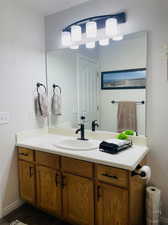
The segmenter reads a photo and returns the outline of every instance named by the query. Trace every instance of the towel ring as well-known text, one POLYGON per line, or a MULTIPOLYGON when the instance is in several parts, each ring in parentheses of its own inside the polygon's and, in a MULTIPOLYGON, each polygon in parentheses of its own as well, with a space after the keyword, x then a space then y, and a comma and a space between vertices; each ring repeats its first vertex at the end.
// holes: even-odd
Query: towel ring
POLYGON ((55 84, 53 84, 53 92, 55 95, 55 89, 58 88, 60 92, 60 95, 62 91, 60 86, 55 84))
POLYGON ((42 87, 45 89, 45 94, 47 91, 46 86, 43 84, 38 82, 36 85, 37 87, 37 91, 39 94, 39 88, 42 87))

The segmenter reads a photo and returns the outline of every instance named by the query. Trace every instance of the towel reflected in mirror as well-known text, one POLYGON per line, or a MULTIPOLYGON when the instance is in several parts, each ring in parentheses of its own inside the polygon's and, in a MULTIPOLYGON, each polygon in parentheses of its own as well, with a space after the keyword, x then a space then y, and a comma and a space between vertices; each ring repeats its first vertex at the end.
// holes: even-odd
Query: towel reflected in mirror
POLYGON ((117 116, 118 124, 118 131, 119 133, 124 131, 125 130, 132 130, 137 131, 137 109, 136 102, 130 101, 122 101, 124 102, 119 102, 118 107, 118 112, 117 116))

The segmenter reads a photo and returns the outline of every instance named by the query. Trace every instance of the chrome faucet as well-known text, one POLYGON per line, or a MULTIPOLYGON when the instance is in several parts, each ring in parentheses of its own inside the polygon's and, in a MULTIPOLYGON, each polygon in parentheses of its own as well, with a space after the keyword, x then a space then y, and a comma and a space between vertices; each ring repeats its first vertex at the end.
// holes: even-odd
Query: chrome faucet
POLYGON ((96 127, 99 127, 99 125, 97 121, 98 120, 94 120, 93 122, 92 120, 92 131, 94 132, 96 127))

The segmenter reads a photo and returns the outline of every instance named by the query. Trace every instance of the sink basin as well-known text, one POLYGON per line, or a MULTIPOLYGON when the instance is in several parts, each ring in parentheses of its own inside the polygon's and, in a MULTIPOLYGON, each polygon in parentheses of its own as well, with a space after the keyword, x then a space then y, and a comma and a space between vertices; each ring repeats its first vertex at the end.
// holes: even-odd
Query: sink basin
POLYGON ((99 146, 99 142, 95 140, 88 140, 86 141, 74 139, 65 139, 60 141, 57 143, 53 145, 56 147, 70 150, 87 151, 97 149, 99 146))

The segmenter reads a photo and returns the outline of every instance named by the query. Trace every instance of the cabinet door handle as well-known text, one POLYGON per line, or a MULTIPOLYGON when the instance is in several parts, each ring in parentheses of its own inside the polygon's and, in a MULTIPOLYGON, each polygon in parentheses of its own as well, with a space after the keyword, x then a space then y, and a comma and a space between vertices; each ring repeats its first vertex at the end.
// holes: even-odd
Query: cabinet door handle
POLYGON ((26 153, 20 153, 20 155, 24 156, 28 156, 30 154, 26 153))
POLYGON ((58 180, 59 174, 56 174, 55 177, 55 181, 57 187, 58 185, 58 180))
POLYGON ((99 184, 97 187, 97 200, 98 202, 101 196, 101 192, 100 194, 101 191, 101 188, 99 184))
POLYGON ((34 168, 30 166, 29 169, 29 176, 32 177, 34 173, 33 174, 34 168))
POLYGON ((106 173, 102 173, 101 175, 106 177, 114 179, 118 179, 118 177, 114 175, 110 175, 106 173))
POLYGON ((62 175, 61 180, 61 187, 64 188, 65 184, 65 180, 66 176, 62 175))

